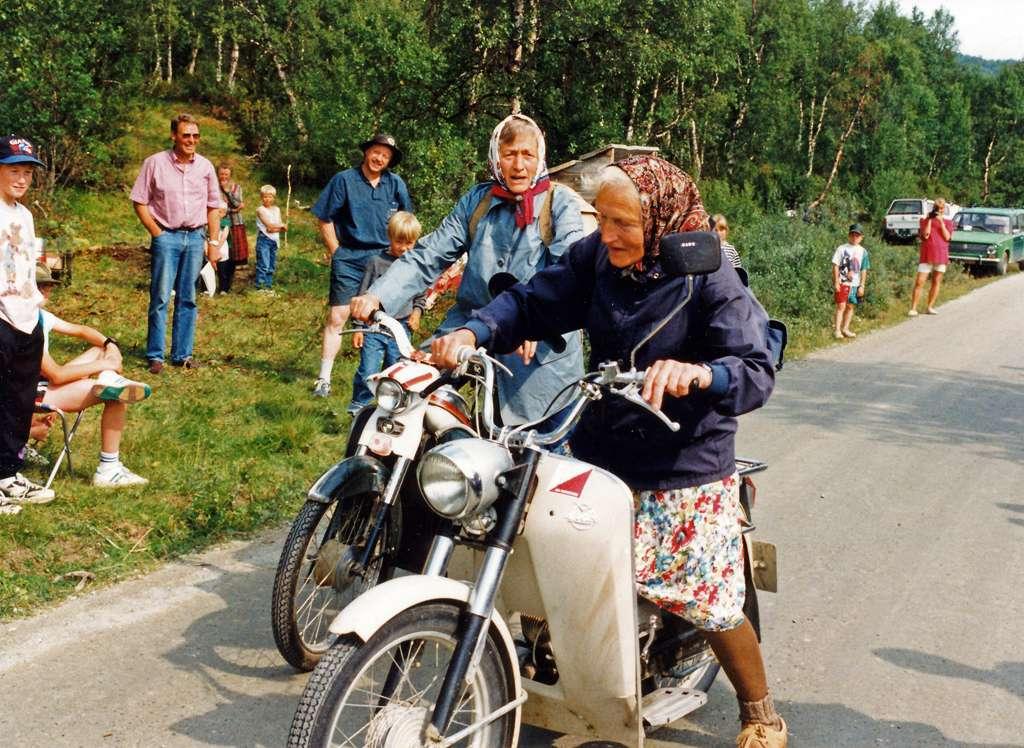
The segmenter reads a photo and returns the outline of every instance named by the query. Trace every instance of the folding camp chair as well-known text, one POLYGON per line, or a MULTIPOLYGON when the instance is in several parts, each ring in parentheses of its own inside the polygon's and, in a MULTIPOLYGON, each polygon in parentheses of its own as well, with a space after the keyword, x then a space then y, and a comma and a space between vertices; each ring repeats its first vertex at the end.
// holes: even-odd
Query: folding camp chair
POLYGON ((68 423, 68 414, 58 408, 42 403, 36 403, 34 412, 45 414, 56 414, 60 418, 63 434, 63 446, 55 461, 45 484, 46 489, 50 487, 62 463, 66 456, 68 473, 73 475, 71 448, 71 442, 75 435, 85 410, 79 411, 70 427, 68 423))

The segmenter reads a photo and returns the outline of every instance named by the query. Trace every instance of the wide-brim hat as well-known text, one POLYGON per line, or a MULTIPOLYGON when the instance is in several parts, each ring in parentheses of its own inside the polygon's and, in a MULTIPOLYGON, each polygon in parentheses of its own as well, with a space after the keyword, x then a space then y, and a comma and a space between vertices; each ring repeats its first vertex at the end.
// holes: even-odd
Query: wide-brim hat
POLYGON ((0 137, 0 164, 8 165, 22 163, 28 163, 40 166, 46 165, 35 156, 35 147, 29 139, 13 135, 0 137))
POLYGON ((853 223, 849 228, 849 232, 847 233, 854 234, 858 234, 864 236, 864 231, 862 225, 859 223, 853 223))
POLYGON ((403 154, 397 145, 397 141, 392 135, 383 133, 378 133, 368 140, 361 143, 360 148, 364 153, 368 149, 373 145, 377 144, 387 146, 392 149, 393 154, 388 168, 396 167, 402 160, 403 154))

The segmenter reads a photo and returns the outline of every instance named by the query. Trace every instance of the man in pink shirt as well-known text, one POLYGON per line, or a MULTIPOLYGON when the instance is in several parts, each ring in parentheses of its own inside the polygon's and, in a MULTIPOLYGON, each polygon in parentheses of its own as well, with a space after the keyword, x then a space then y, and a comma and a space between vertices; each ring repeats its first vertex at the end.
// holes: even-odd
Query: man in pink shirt
POLYGON ((154 154, 145 160, 131 193, 134 209, 139 219, 151 236, 152 261, 146 356, 151 374, 159 374, 163 368, 167 309, 173 288, 175 295, 171 342, 171 364, 187 368, 197 368, 192 354, 197 314, 196 301, 196 283, 204 256, 215 264, 219 258, 219 221, 217 212, 221 201, 216 173, 211 162, 195 152, 200 136, 197 120, 190 114, 181 114, 170 120, 172 149, 154 154))
POLYGON ((920 221, 920 249, 919 264, 912 293, 911 306, 908 315, 912 317, 918 316, 917 308, 926 278, 931 275, 931 282, 927 298, 926 313, 933 315, 938 313, 934 307, 948 262, 949 252, 949 243, 954 227, 953 221, 945 217, 944 213, 946 204, 944 198, 939 197, 934 202, 934 206, 929 215, 920 221))

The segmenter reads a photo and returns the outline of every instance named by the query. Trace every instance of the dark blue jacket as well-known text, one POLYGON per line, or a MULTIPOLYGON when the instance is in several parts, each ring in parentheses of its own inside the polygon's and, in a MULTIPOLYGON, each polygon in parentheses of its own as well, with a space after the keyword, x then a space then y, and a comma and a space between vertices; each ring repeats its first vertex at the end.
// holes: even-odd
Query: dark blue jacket
MULTIPOLYGON (((641 369, 667 358, 712 366, 713 386, 684 398, 665 397, 662 410, 682 427, 674 434, 652 415, 620 398, 608 397, 589 405, 571 439, 574 456, 618 474, 632 489, 682 488, 722 479, 735 471, 734 437, 737 427, 736 417, 764 405, 774 386, 774 371, 765 340, 766 312, 741 283, 733 267, 724 260, 718 272, 694 278, 693 297, 687 307, 637 353, 636 366, 641 369)), ((536 274, 527 285, 518 284, 476 313, 466 327, 476 333, 478 342, 496 352, 513 351, 523 340, 536 340, 582 328, 588 332, 591 346, 590 367, 593 371, 601 361, 616 360, 627 368, 631 349, 686 297, 686 278, 667 278, 655 267, 645 280, 637 280, 610 265, 598 232, 574 244, 562 262, 536 274)))

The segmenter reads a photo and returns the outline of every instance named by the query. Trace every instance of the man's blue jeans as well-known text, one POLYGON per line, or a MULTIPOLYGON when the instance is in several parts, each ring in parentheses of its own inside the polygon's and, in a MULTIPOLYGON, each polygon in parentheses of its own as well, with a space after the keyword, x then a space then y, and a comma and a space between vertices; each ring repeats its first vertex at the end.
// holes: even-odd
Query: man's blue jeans
POLYGON ((152 239, 151 246, 152 261, 146 359, 164 361, 167 308, 173 287, 175 298, 172 324, 171 363, 179 363, 192 355, 197 314, 196 299, 196 282, 203 262, 206 234, 203 228, 189 230, 165 231, 152 239))
MULTIPOLYGON (((353 385, 353 396, 348 411, 352 415, 373 400, 373 395, 367 383, 368 378, 397 362, 401 356, 394 338, 382 333, 366 333, 361 351, 359 365, 354 376, 353 385)), ((402 325, 411 338, 411 332, 406 322, 402 320, 402 325)))

